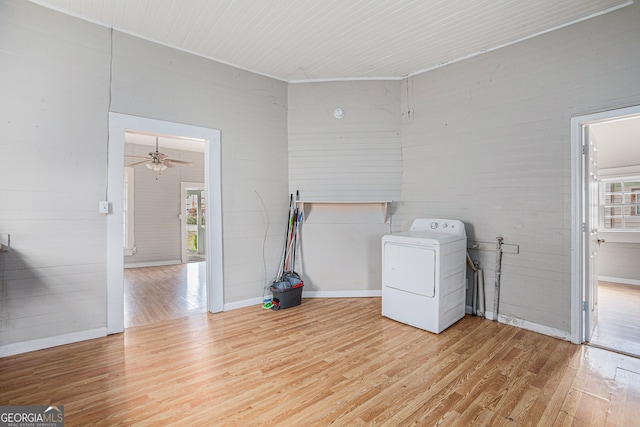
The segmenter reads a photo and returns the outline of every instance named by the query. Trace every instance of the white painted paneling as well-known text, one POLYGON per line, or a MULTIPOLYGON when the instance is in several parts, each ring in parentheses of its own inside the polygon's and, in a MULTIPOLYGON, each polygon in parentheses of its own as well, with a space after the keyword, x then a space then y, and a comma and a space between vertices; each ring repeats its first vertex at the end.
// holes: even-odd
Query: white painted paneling
POLYGON ((366 222, 355 224, 331 223, 318 223, 308 222, 301 228, 300 265, 296 271, 299 271, 305 282, 304 290, 311 292, 343 292, 347 294, 351 292, 362 291, 381 290, 381 255, 380 244, 382 236, 391 232, 389 224, 366 222))
POLYGON ((381 215, 381 206, 337 204, 324 204, 311 208, 309 218, 301 229, 301 264, 298 268, 306 281, 305 290, 317 292, 381 290, 381 267, 380 238, 392 230, 392 224, 399 222, 398 203, 401 195, 402 163, 400 140, 400 82, 369 81, 364 82, 335 82, 294 84, 289 86, 289 187, 292 194, 299 190, 300 200, 340 202, 357 201, 393 201, 389 220, 381 215), (336 108, 341 108, 345 116, 336 119, 334 112, 336 108))
POLYGON ((98 213, 98 201, 105 199, 106 148, 104 144, 107 132, 106 113, 108 102, 109 56, 109 36, 104 29, 28 3, 16 2, 0 2, 0 93, 0 136, 0 234, 11 234, 11 251, 0 254, 0 347, 25 341, 104 328, 106 323, 105 252, 105 218, 98 213))
MULTIPOLYGON (((287 206, 287 86, 282 82, 242 71, 209 60, 114 32, 112 62, 110 30, 27 2, 2 0, 0 4, 0 83, 3 95, 0 100, 0 160, 0 234, 12 234, 12 252, 0 254, 0 346, 4 348, 19 342, 47 343, 52 336, 94 336, 75 332, 106 330, 106 217, 98 213, 98 201, 106 199, 108 120, 110 111, 221 130, 224 262, 229 275, 224 277, 225 295, 229 302, 246 300, 260 295, 266 278, 275 275, 279 258, 287 206), (233 274, 243 270, 243 277, 233 274)), ((175 218, 179 237, 179 203, 167 213, 175 218)), ((185 180, 197 180, 187 172, 182 175, 185 180)), ((27 344, 12 348, 34 348, 27 344)))
MULTIPOLYGON (((640 103, 640 56, 633 53, 640 51, 640 4, 477 57, 411 78, 403 83, 402 116, 404 227, 417 217, 449 217, 464 220, 470 240, 493 242, 498 235, 521 248, 518 255, 503 255, 500 314, 563 331, 570 332, 571 254, 570 118, 575 115, 640 103)), ((492 307, 495 264, 495 252, 471 251, 472 258, 479 259, 485 272, 488 308, 492 307)))
POLYGON ((289 86, 289 186, 291 193, 300 190, 300 200, 329 201, 400 200, 402 176, 402 160, 400 146, 400 82, 369 81, 365 82, 336 82, 293 84, 289 86), (344 116, 338 119, 333 115, 335 108, 342 108, 344 116))

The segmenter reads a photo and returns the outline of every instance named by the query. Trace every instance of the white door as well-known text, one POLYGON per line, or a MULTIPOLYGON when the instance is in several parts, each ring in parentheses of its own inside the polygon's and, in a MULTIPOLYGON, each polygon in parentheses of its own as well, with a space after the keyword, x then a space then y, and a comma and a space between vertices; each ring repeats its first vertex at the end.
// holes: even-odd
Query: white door
POLYGON ((588 126, 583 126, 583 140, 584 190, 584 267, 584 314, 585 324, 584 330, 585 334, 584 341, 590 341, 596 327, 598 319, 598 281, 597 260, 600 241, 598 237, 599 217, 599 194, 597 168, 597 148, 596 141, 590 137, 588 126))

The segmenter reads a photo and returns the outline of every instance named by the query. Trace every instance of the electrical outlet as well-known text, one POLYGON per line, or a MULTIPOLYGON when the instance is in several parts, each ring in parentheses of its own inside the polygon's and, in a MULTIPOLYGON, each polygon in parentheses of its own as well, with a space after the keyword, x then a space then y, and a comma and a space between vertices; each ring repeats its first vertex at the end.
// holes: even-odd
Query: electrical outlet
POLYGON ((109 212, 109 202, 107 201, 100 201, 99 204, 99 213, 104 214, 108 214, 109 212))

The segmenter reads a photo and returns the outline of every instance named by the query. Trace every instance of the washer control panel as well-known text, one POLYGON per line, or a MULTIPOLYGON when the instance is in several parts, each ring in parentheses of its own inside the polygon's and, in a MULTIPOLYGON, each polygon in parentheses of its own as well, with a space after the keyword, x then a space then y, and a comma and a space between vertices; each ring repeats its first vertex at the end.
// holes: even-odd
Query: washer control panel
POLYGON ((436 222, 431 222, 430 227, 431 229, 435 230, 439 228, 445 229, 450 228, 455 228, 455 224, 451 224, 447 222, 440 223, 436 222))
POLYGON ((441 219, 415 219, 409 231, 431 231, 441 233, 461 235, 466 235, 464 225, 461 221, 457 220, 441 219))

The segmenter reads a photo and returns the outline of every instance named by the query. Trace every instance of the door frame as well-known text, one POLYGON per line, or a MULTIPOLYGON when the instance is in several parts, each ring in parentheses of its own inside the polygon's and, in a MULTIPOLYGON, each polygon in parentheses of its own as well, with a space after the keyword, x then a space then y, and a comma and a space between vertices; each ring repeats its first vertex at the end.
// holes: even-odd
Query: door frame
MULTIPOLYGON (((205 191, 205 198, 206 196, 206 187, 205 183, 187 182, 182 181, 181 184, 181 212, 180 216, 181 222, 181 260, 183 264, 188 262, 187 244, 187 232, 186 228, 187 224, 187 219, 185 215, 184 206, 185 201, 187 192, 187 189, 194 188, 200 189, 201 191, 205 191)), ((206 209, 205 211, 205 225, 206 223, 206 209)), ((206 240, 205 242, 205 252, 206 250, 206 240)), ((205 235, 206 233, 206 226, 205 228, 205 235)))
POLYGON ((584 243, 583 220, 585 210, 583 194, 584 188, 582 156, 583 152, 582 146, 584 145, 582 127, 597 123, 627 116, 634 116, 640 114, 640 105, 571 117, 571 161, 572 211, 571 266, 571 331, 570 338, 572 343, 581 344, 586 341, 585 336, 585 316, 588 315, 584 309, 585 293, 590 290, 586 287, 590 282, 584 272, 585 260, 584 243))
POLYGON ((220 130, 117 113, 109 112, 109 129, 107 197, 110 207, 107 217, 107 251, 106 255, 107 271, 107 334, 124 332, 124 264, 123 231, 124 140, 125 130, 129 129, 202 139, 206 140, 204 156, 205 162, 205 196, 208 201, 208 206, 205 215, 207 225, 206 248, 206 276, 207 310, 212 313, 223 311, 224 306, 223 281, 221 167, 220 130))

